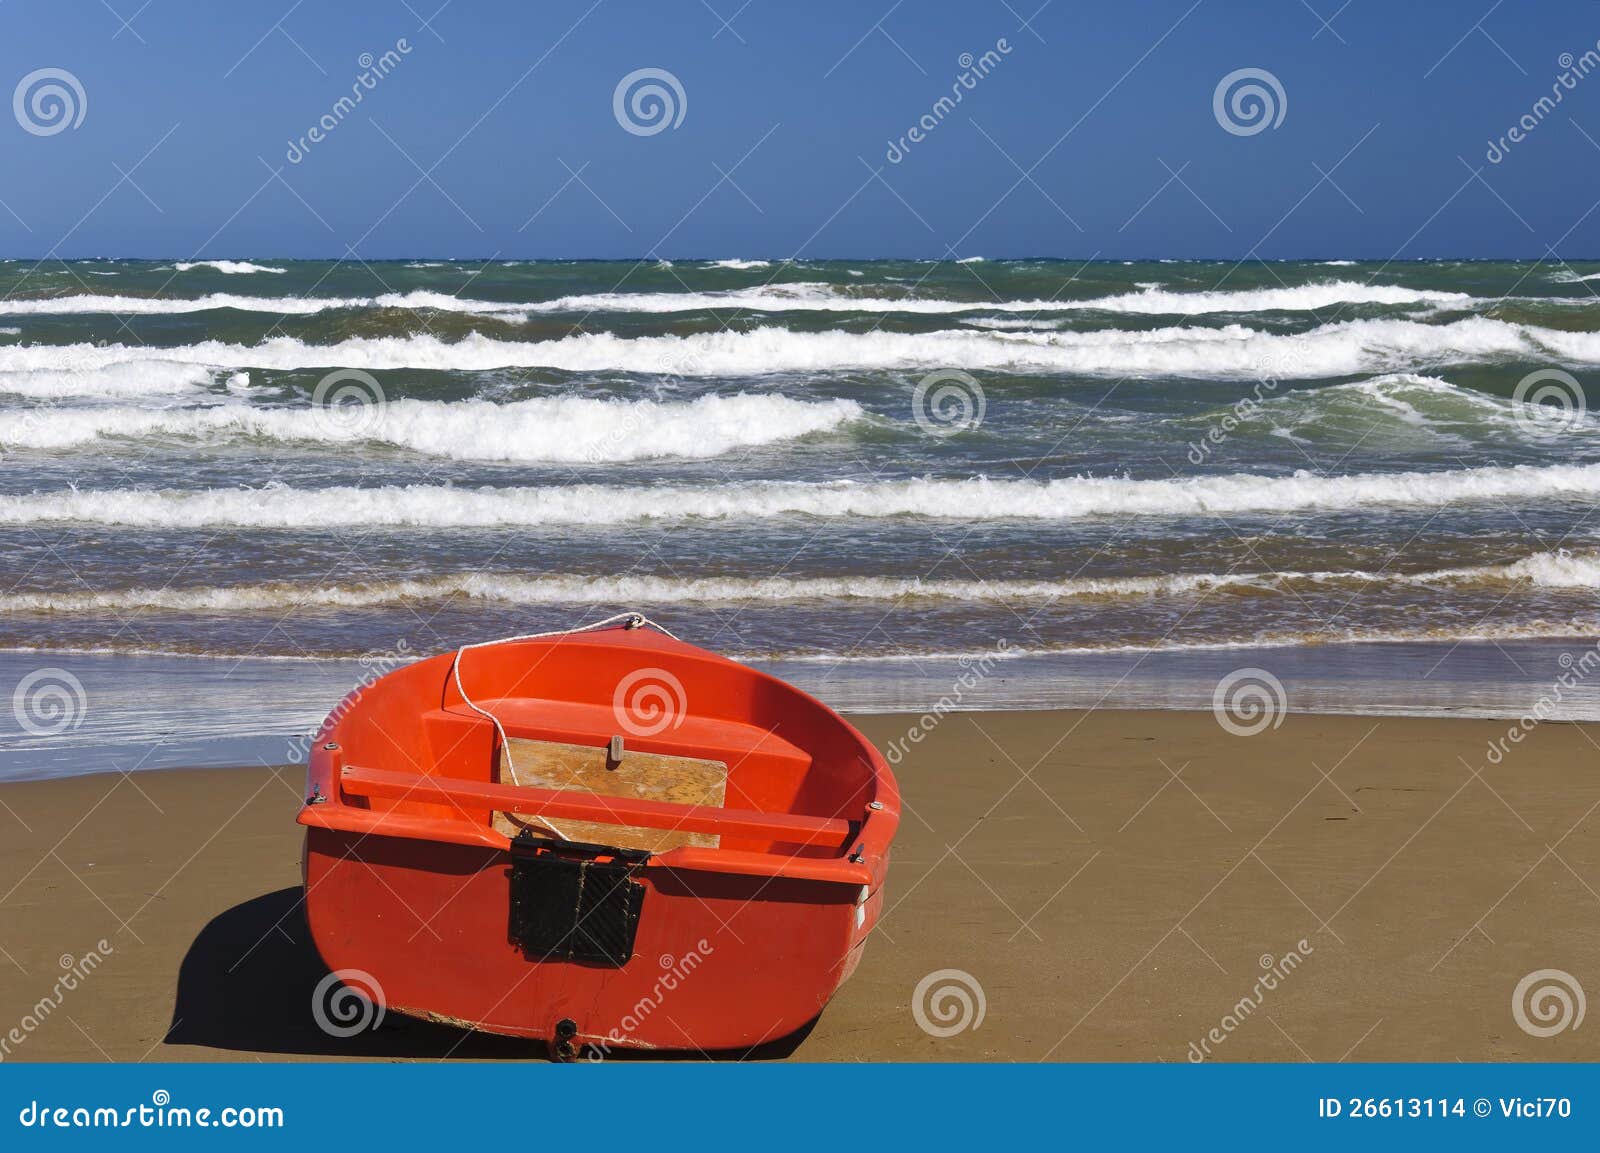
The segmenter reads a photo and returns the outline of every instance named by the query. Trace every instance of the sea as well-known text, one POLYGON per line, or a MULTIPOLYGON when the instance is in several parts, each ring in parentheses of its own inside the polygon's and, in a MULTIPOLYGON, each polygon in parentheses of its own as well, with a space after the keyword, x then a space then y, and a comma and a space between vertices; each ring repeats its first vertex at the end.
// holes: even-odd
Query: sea
POLYGON ((498 636, 567 627, 637 609, 693 643, 779 673, 843 709, 1211 707, 1219 681, 1242 669, 1267 674, 1293 710, 1516 717, 1547 702, 1550 718, 1600 719, 1600 671, 1586 684, 1600 620, 1600 262, 1254 262, 997 260, 293 261, 255 260, 0 262, 0 778, 282 759, 353 683, 398 663, 498 636))

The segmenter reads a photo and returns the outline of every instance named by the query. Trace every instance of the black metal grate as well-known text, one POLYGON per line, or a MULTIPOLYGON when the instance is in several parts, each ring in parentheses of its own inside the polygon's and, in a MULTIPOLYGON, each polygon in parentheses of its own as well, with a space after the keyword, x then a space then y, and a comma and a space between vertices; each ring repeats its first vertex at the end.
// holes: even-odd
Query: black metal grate
POLYGON ((633 879, 633 873, 648 854, 582 844, 542 842, 523 831, 511 846, 509 939, 530 959, 583 961, 620 967, 631 959, 646 887, 633 879))

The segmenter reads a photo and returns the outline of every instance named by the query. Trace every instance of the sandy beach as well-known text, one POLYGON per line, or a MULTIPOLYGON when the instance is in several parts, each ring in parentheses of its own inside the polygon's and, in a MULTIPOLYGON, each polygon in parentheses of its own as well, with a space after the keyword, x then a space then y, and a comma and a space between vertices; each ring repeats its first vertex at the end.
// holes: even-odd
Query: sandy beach
MULTIPOLYGON (((856 973, 811 1028, 745 1057, 800 1060, 1321 1061, 1571 1060, 1600 1058, 1600 1032, 1591 1025, 1540 1038, 1519 1026, 1512 995, 1526 975, 1552 968, 1600 990, 1600 727, 1546 722, 1495 764, 1487 752, 1507 722, 1288 715, 1278 729, 1245 738, 1224 731, 1209 712, 972 712, 948 717, 896 767, 906 805, 890 875, 889 910, 856 973), (942 1037, 920 1027, 912 1002, 919 981, 941 970, 956 970, 971 1006, 964 1029, 942 1037)), ((300 767, 256 767, 93 776, 0 785, 0 1027, 13 1028, 5 1060, 542 1059, 540 1047, 387 1016, 379 1030, 341 1039, 323 1034, 310 1015, 312 991, 323 974, 298 908, 300 767), (80 975, 58 996, 62 974, 80 975)), ((855 717, 880 748, 905 735, 914 715, 855 717)), ((933 997, 921 1017, 940 1032, 939 1011, 959 1009, 957 999, 933 997)))

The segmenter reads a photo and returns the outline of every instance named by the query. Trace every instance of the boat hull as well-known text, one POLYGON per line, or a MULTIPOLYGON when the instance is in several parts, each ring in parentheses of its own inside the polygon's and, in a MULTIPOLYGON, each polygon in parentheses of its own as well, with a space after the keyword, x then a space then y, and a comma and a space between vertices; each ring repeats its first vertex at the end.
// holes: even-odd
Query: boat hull
POLYGON ((843 718, 792 686, 668 637, 634 628, 475 649, 465 691, 449 653, 397 670, 350 694, 328 720, 310 757, 304 824, 306 914, 315 945, 331 972, 392 1011, 476 1030, 545 1040, 560 1056, 622 1049, 712 1051, 741 1049, 784 1037, 814 1019, 854 968, 879 916, 899 806, 896 784, 881 756, 843 718), (622 794, 600 792, 593 763, 587 777, 526 786, 499 772, 512 745, 537 752, 606 749, 622 794), (647 791, 684 758, 717 771, 717 792, 661 799, 647 791), (643 673, 675 690, 680 710, 669 718, 629 712, 626 691, 643 673), (592 845, 543 828, 579 823, 601 831, 592 845), (508 812, 525 824, 507 831, 508 812))
POLYGON ((747 1047, 785 1036, 816 1017, 852 969, 881 904, 881 886, 861 901, 861 887, 814 880, 683 871, 646 866, 636 874, 645 892, 632 958, 620 967, 563 960, 531 961, 507 937, 512 854, 484 847, 434 843, 313 828, 307 834, 308 920, 318 950, 331 972, 361 974, 358 984, 393 1012, 493 1033, 556 1041, 561 1020, 577 1026, 572 1042, 595 1056, 613 1048, 715 1050, 747 1047))

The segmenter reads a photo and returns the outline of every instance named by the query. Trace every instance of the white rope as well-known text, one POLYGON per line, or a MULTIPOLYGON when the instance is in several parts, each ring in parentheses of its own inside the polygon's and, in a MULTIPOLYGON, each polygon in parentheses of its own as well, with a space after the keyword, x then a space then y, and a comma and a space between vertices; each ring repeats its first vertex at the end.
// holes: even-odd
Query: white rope
MULTIPOLYGON (((453 680, 463 703, 470 709, 490 721, 499 737, 501 750, 514 781, 518 778, 512 757, 508 737, 502 724, 494 714, 475 703, 467 694, 462 683, 460 669, 462 657, 470 649, 551 637, 572 635, 600 630, 624 622, 627 628, 636 629, 647 625, 674 640, 679 639, 665 627, 637 612, 624 612, 588 625, 573 628, 510 636, 462 645, 458 648, 452 666, 453 680)), ((539 816, 540 823, 561 840, 568 841, 573 840, 548 819, 539 816)))

